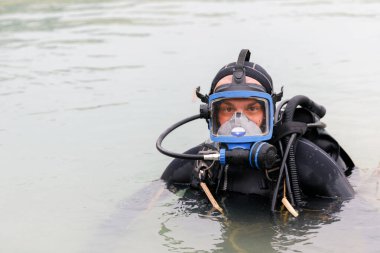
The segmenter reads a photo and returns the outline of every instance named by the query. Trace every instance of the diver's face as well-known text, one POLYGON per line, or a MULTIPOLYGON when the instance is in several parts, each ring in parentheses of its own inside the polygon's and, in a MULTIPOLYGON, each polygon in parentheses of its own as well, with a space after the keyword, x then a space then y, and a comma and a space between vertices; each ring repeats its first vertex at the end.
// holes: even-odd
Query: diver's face
MULTIPOLYGON (((264 119, 264 110, 261 105, 254 100, 250 99, 246 99, 240 98, 242 99, 232 99, 226 100, 220 105, 220 109, 218 115, 220 126, 227 121, 233 116, 235 112, 241 112, 245 114, 247 118, 254 122, 259 128, 262 124, 264 119)), ((228 75, 220 80, 216 85, 215 89, 219 86, 228 83, 232 83, 232 75, 228 75)), ((246 82, 254 84, 261 85, 258 81, 250 77, 246 77, 246 82)))
POLYGON ((231 118, 237 111, 243 114, 250 120, 260 127, 262 125, 264 117, 264 111, 260 103, 253 99, 243 98, 237 98, 235 99, 228 99, 223 101, 220 105, 218 112, 218 116, 219 124, 221 125, 231 119, 231 118))

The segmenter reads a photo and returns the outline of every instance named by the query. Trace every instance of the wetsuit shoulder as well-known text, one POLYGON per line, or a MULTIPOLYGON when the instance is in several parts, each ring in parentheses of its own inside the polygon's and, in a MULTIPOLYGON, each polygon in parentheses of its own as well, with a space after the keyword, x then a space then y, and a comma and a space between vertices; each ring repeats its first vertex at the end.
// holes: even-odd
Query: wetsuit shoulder
MULTIPOLYGON (((296 149, 295 156, 291 159, 295 160, 301 186, 303 193, 309 196, 320 196, 331 197, 338 196, 344 198, 351 198, 354 194, 353 188, 348 181, 347 177, 355 166, 351 159, 335 139, 323 128, 313 128, 307 130, 305 134, 295 142, 296 149)), ((314 123, 320 119, 307 110, 302 108, 297 108, 294 119, 296 121, 308 123, 314 123)), ((289 165, 291 170, 293 165, 289 165)))
POLYGON ((324 150, 309 140, 301 137, 297 142, 295 159, 301 187, 304 194, 308 196, 340 197, 344 199, 348 199, 354 197, 354 191, 345 174, 345 164, 340 164, 339 161, 329 154, 324 150))
MULTIPOLYGON (((163 173, 161 177, 161 179, 168 183, 181 184, 190 184, 192 176, 192 172, 194 167, 194 160, 176 158, 169 164, 163 173)), ((204 147, 204 143, 194 147, 185 152, 185 154, 196 154, 204 147)))

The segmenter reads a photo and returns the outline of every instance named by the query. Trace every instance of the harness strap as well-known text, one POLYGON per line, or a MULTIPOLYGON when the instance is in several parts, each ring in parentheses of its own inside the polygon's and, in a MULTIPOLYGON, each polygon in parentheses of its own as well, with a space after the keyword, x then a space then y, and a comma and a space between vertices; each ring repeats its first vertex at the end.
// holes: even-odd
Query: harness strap
POLYGON ((291 134, 296 133, 301 136, 304 135, 307 129, 307 124, 303 122, 291 121, 290 122, 286 122, 278 126, 275 126, 274 129, 274 133, 272 143, 275 143, 284 137, 291 134))

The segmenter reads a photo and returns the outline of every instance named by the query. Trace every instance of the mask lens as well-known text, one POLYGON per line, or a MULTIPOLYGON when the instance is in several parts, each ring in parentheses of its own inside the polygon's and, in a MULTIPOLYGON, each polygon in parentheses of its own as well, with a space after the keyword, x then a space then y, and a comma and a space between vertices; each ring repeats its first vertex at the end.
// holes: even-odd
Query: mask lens
POLYGON ((267 126, 269 125, 267 121, 270 117, 269 116, 268 102, 266 99, 257 97, 250 97, 248 98, 221 98, 213 101, 211 106, 212 110, 212 134, 215 136, 232 136, 238 138, 244 136, 259 136, 266 135, 268 132, 267 126))

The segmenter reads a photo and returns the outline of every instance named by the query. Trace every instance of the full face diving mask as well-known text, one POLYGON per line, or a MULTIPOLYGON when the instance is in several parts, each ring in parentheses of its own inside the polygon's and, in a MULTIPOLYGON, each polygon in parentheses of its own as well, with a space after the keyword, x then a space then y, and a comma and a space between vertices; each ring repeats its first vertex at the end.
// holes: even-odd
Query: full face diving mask
POLYGON ((212 94, 209 99, 209 107, 211 110, 211 119, 209 127, 211 131, 210 139, 216 142, 229 143, 248 143, 267 140, 271 138, 272 134, 273 104, 271 97, 267 93, 252 91, 227 91, 212 94))
MULTIPOLYGON (((229 163, 228 158, 224 159, 223 156, 232 151, 235 153, 245 150, 249 150, 249 156, 253 159, 248 159, 251 166, 256 168, 267 167, 262 165, 268 158, 268 151, 275 157, 275 147, 263 141, 271 139, 273 130, 273 104, 272 97, 268 94, 264 92, 248 90, 232 90, 234 91, 224 91, 215 93, 209 96, 210 119, 209 123, 210 135, 211 140, 221 144, 221 164, 229 163)), ((244 86, 245 89, 249 88, 249 86, 244 86)))

